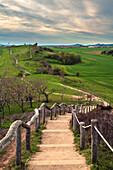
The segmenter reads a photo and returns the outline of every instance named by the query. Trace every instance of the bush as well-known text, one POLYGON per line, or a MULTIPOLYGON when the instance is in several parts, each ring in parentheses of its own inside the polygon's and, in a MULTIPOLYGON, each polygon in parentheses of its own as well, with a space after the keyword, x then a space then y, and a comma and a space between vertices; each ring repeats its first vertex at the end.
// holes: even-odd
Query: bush
POLYGON ((76 64, 81 62, 81 58, 80 55, 78 55, 72 52, 72 53, 58 52, 58 53, 46 56, 46 58, 54 59, 60 61, 62 64, 67 65, 71 65, 76 64))
POLYGON ((20 71, 17 76, 18 77, 23 77, 23 71, 20 71))

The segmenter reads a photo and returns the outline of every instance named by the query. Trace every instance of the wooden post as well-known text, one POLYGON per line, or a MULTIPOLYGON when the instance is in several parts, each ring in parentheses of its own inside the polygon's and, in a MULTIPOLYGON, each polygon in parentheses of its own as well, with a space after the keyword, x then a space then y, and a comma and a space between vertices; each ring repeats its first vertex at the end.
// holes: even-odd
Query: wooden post
POLYGON ((56 118, 56 106, 54 106, 54 115, 56 118))
POLYGON ((44 125, 45 121, 45 106, 43 106, 42 109, 42 122, 44 125))
POLYGON ((39 114, 37 122, 38 123, 37 127, 39 130, 40 126, 40 122, 41 110, 39 108, 38 112, 39 110, 39 114))
POLYGON ((71 113, 71 106, 69 104, 68 109, 68 113, 71 113))
POLYGON ((72 105, 72 117, 71 122, 71 126, 73 126, 73 110, 75 109, 75 105, 72 105))
POLYGON ((85 124, 84 122, 80 122, 80 146, 83 150, 85 146, 85 128, 81 127, 86 125, 85 124))
POLYGON ((91 122, 91 145, 92 159, 92 163, 96 163, 97 161, 97 151, 98 139, 98 135, 94 127, 94 126, 97 127, 97 119, 92 119, 91 122))
POLYGON ((52 108, 50 111, 50 120, 52 120, 52 108))
POLYGON ((16 164, 17 166, 21 165, 21 126, 20 124, 17 130, 16 141, 16 164))
POLYGON ((75 133, 77 126, 77 121, 75 115, 77 115, 77 111, 75 110, 73 110, 73 130, 75 133))
POLYGON ((38 119, 36 116, 35 123, 35 131, 39 130, 38 129, 38 121, 37 123, 38 119))
POLYGON ((83 110, 83 104, 81 104, 81 114, 83 110))
POLYGON ((63 103, 63 114, 65 114, 65 105, 63 103))
POLYGON ((59 115, 61 115, 61 107, 59 107, 59 115))
POLYGON ((31 149, 30 143, 31 135, 31 129, 30 128, 26 128, 26 149, 29 150, 31 149))

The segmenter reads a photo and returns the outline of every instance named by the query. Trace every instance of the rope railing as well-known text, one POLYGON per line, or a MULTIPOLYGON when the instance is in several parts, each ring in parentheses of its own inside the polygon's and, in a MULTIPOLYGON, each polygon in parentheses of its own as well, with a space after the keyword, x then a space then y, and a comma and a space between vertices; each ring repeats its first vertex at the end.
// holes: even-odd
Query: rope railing
POLYGON ((99 135, 103 140, 110 149, 113 153, 113 149, 103 136, 97 128, 98 127, 94 126, 95 129, 99 135))
MULTIPOLYGON (((77 123, 79 124, 80 128, 80 146, 83 150, 85 146, 85 129, 90 128, 91 128, 91 149, 92 153, 91 151, 92 155, 91 153, 92 159, 92 163, 96 163, 97 161, 97 146, 98 148, 97 143, 98 137, 97 132, 99 135, 110 149, 113 153, 113 149, 103 136, 97 128, 97 119, 93 119, 91 120, 91 124, 86 126, 85 127, 85 122, 80 122, 77 116, 78 111, 80 114, 82 109, 83 109, 83 105, 87 106, 86 105, 86 102, 85 104, 81 104, 81 106, 79 105, 81 109, 79 112, 78 105, 74 106, 76 107, 72 107, 72 121, 73 131, 75 132, 77 128, 77 123)), ((95 105, 93 105, 93 110, 95 107, 95 105)), ((87 108, 87 112, 91 110, 90 109, 88 110, 87 108)), ((90 104, 89 102, 89 106, 90 108, 90 104)))

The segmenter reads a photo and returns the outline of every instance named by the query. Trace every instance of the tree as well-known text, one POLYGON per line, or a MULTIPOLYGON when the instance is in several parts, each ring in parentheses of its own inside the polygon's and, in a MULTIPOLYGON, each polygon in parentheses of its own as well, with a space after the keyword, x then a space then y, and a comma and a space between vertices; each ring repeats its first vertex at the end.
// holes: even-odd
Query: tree
POLYGON ((39 79, 36 80, 31 82, 31 83, 36 91, 38 92, 39 96, 39 100, 40 102, 40 97, 42 93, 44 95, 46 99, 45 102, 47 102, 48 104, 49 100, 49 95, 53 93, 55 90, 53 89, 51 89, 51 92, 47 92, 48 86, 47 84, 49 83, 45 80, 39 79))

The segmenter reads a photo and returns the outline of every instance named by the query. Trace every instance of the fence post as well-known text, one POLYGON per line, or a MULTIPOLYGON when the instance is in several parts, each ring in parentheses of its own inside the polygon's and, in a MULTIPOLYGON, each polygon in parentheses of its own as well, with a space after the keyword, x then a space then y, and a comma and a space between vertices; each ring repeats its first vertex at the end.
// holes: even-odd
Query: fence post
POLYGON ((78 106, 75 107, 77 108, 73 110, 73 130, 75 133, 77 126, 77 121, 75 115, 77 115, 77 112, 78 106))
POLYGON ((71 126, 73 126, 73 110, 75 109, 75 105, 72 105, 72 115, 71 122, 71 126))
POLYGON ((71 113, 71 106, 69 104, 68 109, 68 113, 71 113))
POLYGON ((81 114, 83 110, 83 104, 81 104, 81 114))
POLYGON ((16 166, 21 165, 21 126, 20 124, 17 130, 16 139, 16 165, 18 165, 16 166))
POLYGON ((61 107, 59 105, 59 115, 61 115, 61 107))
POLYGON ((50 111, 50 120, 52 120, 52 108, 50 111))
POLYGON ((89 103, 89 113, 90 111, 90 101, 89 103))
POLYGON ((31 128, 26 128, 26 149, 29 150, 30 150, 31 147, 30 146, 31 133, 31 128))
POLYGON ((81 127, 84 126, 85 126, 85 122, 80 122, 80 146, 83 150, 85 146, 85 128, 81 127))
POLYGON ((44 125, 45 121, 45 106, 43 106, 42 109, 42 122, 44 125))
POLYGON ((92 159, 92 163, 96 163, 97 161, 97 151, 98 139, 98 135, 94 127, 94 126, 97 127, 97 119, 92 119, 91 122, 91 145, 92 159))
POLYGON ((56 118, 56 106, 54 106, 54 115, 56 118))
POLYGON ((40 128, 40 122, 41 110, 39 108, 38 112, 39 110, 38 122, 38 127, 36 128, 40 128))
POLYGON ((63 114, 65 114, 65 106, 63 102, 63 114))

